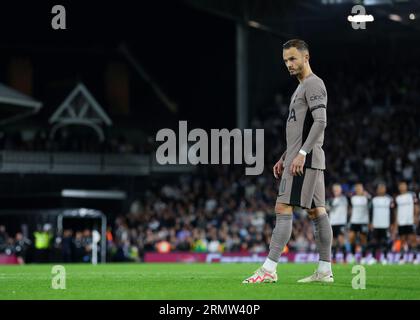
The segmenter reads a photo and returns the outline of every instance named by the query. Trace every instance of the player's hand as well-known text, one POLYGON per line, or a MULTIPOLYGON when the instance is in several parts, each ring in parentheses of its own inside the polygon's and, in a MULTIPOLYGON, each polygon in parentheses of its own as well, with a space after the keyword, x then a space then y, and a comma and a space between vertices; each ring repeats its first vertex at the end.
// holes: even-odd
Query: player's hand
POLYGON ((273 170, 274 177, 277 179, 280 177, 281 177, 282 172, 284 168, 284 161, 281 157, 280 160, 274 165, 273 170))
POLYGON ((302 175, 305 161, 305 156, 299 153, 294 159, 292 162, 290 169, 291 172, 293 176, 300 175, 302 175))

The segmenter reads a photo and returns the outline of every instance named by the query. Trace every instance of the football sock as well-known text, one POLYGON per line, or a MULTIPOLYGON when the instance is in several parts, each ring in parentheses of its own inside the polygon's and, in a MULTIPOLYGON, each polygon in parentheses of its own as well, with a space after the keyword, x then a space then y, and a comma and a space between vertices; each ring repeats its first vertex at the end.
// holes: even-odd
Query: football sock
POLYGON ((387 260, 388 251, 388 247, 387 243, 383 243, 382 246, 381 251, 383 252, 385 260, 386 258, 387 260))
POLYGON ((271 273, 275 272, 276 270, 277 264, 278 263, 274 261, 267 257, 263 265, 263 268, 267 271, 271 273))
POLYGON ((276 214, 276 224, 274 229, 272 235, 269 248, 269 253, 267 259, 271 259, 270 260, 275 263, 274 271, 271 263, 266 260, 267 264, 265 262, 266 267, 264 267, 267 271, 271 272, 275 271, 275 268, 282 252, 285 246, 288 242, 291 236, 292 230, 293 218, 293 214, 276 214), (271 270, 267 269, 270 268, 271 270))
POLYGON ((333 271, 331 269, 331 263, 329 262, 320 260, 319 263, 317 271, 324 273, 329 272, 333 271))
POLYGON ((328 217, 327 213, 324 213, 313 219, 314 227, 315 239, 317 247, 319 254, 319 260, 330 262, 331 260, 331 255, 332 233, 332 229, 328 217))
POLYGON ((362 257, 365 258, 366 256, 366 245, 362 245, 361 247, 362 257))
POLYGON ((411 247, 413 248, 410 248, 410 252, 413 256, 413 261, 415 261, 417 257, 417 251, 415 247, 411 247))

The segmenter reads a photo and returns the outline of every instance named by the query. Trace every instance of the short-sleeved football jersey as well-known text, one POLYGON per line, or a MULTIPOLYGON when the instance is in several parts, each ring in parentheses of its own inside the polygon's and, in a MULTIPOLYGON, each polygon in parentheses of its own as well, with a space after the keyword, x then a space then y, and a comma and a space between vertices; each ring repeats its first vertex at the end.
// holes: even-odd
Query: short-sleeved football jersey
POLYGON ((399 226, 412 225, 414 224, 414 206, 417 202, 417 200, 415 194, 411 192, 406 192, 408 193, 401 194, 397 196, 395 202, 396 202, 397 210, 397 221, 399 226))

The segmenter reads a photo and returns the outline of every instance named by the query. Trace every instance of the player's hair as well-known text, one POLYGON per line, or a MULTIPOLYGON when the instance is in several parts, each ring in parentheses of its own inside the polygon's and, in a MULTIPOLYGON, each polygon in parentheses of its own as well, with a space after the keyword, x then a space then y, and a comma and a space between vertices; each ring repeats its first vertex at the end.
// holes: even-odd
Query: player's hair
POLYGON ((283 44, 283 49, 288 49, 293 47, 299 50, 300 51, 308 51, 309 53, 309 48, 308 44, 304 41, 300 39, 292 39, 283 44))

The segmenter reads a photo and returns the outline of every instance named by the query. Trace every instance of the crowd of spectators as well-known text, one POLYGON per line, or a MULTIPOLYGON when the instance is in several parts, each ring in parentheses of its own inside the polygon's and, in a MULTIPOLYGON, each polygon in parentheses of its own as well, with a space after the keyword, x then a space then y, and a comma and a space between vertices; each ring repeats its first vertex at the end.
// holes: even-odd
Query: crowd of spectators
MULTIPOLYGON (((225 252, 239 251, 260 252, 267 251, 274 222, 273 212, 278 186, 272 175, 272 167, 285 149, 285 121, 288 115, 288 101, 285 97, 290 96, 291 92, 280 92, 275 97, 273 104, 261 110, 252 121, 252 128, 265 128, 265 171, 260 177, 245 176, 241 167, 228 166, 208 167, 195 175, 182 177, 176 182, 146 193, 143 199, 135 204, 129 214, 118 217, 115 224, 115 244, 125 247, 125 253, 133 247, 139 256, 148 251, 165 251, 225 252)), ((353 183, 363 182, 367 191, 373 195, 377 182, 385 182, 391 195, 395 195, 398 180, 408 180, 409 189, 418 193, 420 177, 420 125, 420 71, 414 68, 401 73, 393 72, 377 74, 337 73, 335 79, 328 78, 327 86, 329 95, 328 112, 328 124, 325 135, 327 197, 331 196, 330 187, 335 181, 341 184, 346 195, 351 196, 353 183)), ((293 233, 288 246, 289 250, 310 252, 316 249, 311 225, 304 211, 295 211, 293 233)))
POLYGON ((22 232, 17 232, 14 236, 10 236, 7 231, 5 225, 0 225, 0 254, 12 255, 16 256, 17 260, 21 264, 25 263, 27 254, 32 244, 31 240, 24 236, 22 232))
MULTIPOLYGON (((276 183, 267 175, 251 178, 223 167, 219 167, 207 177, 200 178, 189 175, 182 176, 177 183, 167 184, 154 191, 149 190, 141 200, 134 202, 129 213, 116 217, 112 241, 108 243, 115 254, 111 256, 117 261, 142 261, 145 252, 206 252, 210 253, 237 252, 259 253, 268 251, 273 228, 275 223, 274 206, 277 194, 276 183)), ((293 252, 317 252, 311 223, 307 216, 306 211, 295 208, 294 212, 292 236, 285 250, 293 252)), ((349 185, 345 193, 348 197, 354 194, 353 188, 349 185)), ((350 244, 346 233, 345 253, 350 251, 350 244)), ((399 239, 394 236, 391 244, 399 239)), ((330 189, 326 195, 331 196, 330 189)))
MULTIPOLYGON (((148 190, 133 204, 129 213, 117 217, 107 240, 112 259, 119 261, 141 261, 145 252, 153 251, 234 252, 267 252, 275 217, 273 211, 279 183, 272 177, 272 167, 285 149, 285 121, 288 115, 288 98, 292 92, 279 92, 270 106, 263 108, 252 120, 252 128, 265 128, 265 171, 259 176, 245 176, 243 167, 236 165, 227 165, 198 167, 196 173, 179 176, 178 179, 148 190)), ((327 198, 331 184, 339 181, 347 195, 351 195, 353 183, 360 181, 364 183, 367 191, 373 194, 375 185, 382 180, 386 183, 391 194, 396 192, 397 181, 403 179, 408 181, 410 190, 418 192, 420 177, 420 110, 420 78, 418 69, 413 68, 402 73, 390 72, 363 74, 338 72, 324 80, 327 86, 329 99, 327 110, 328 124, 325 134, 326 172, 327 198)), ((293 234, 287 249, 295 251, 315 251, 315 244, 311 223, 305 216, 305 211, 295 211, 293 234)), ((123 151, 129 149, 124 139, 109 142, 116 150, 123 151)))
POLYGON ((57 234, 50 224, 45 224, 42 228, 40 227, 31 234, 26 234, 20 230, 13 235, 8 232, 5 225, 0 225, 0 254, 4 254, 10 256, 16 256, 18 264, 23 264, 29 262, 90 262, 92 258, 92 233, 90 229, 79 230, 65 229, 62 235, 57 234))
MULTIPOLYGON (((328 123, 325 133, 325 142, 324 146, 327 168, 326 175, 327 183, 337 182, 344 183, 361 181, 371 187, 379 181, 385 181, 391 188, 395 188, 397 181, 401 179, 409 181, 411 189, 415 189, 420 179, 420 147, 420 95, 420 75, 418 69, 414 68, 403 72, 384 72, 380 74, 359 75, 353 71, 345 74, 338 72, 336 78, 324 78, 328 92, 327 118, 328 123)), ((292 92, 282 92, 276 95, 274 103, 267 108, 262 109, 253 122, 253 127, 265 128, 266 169, 270 169, 285 149, 285 125, 288 113, 288 97, 292 92)))

